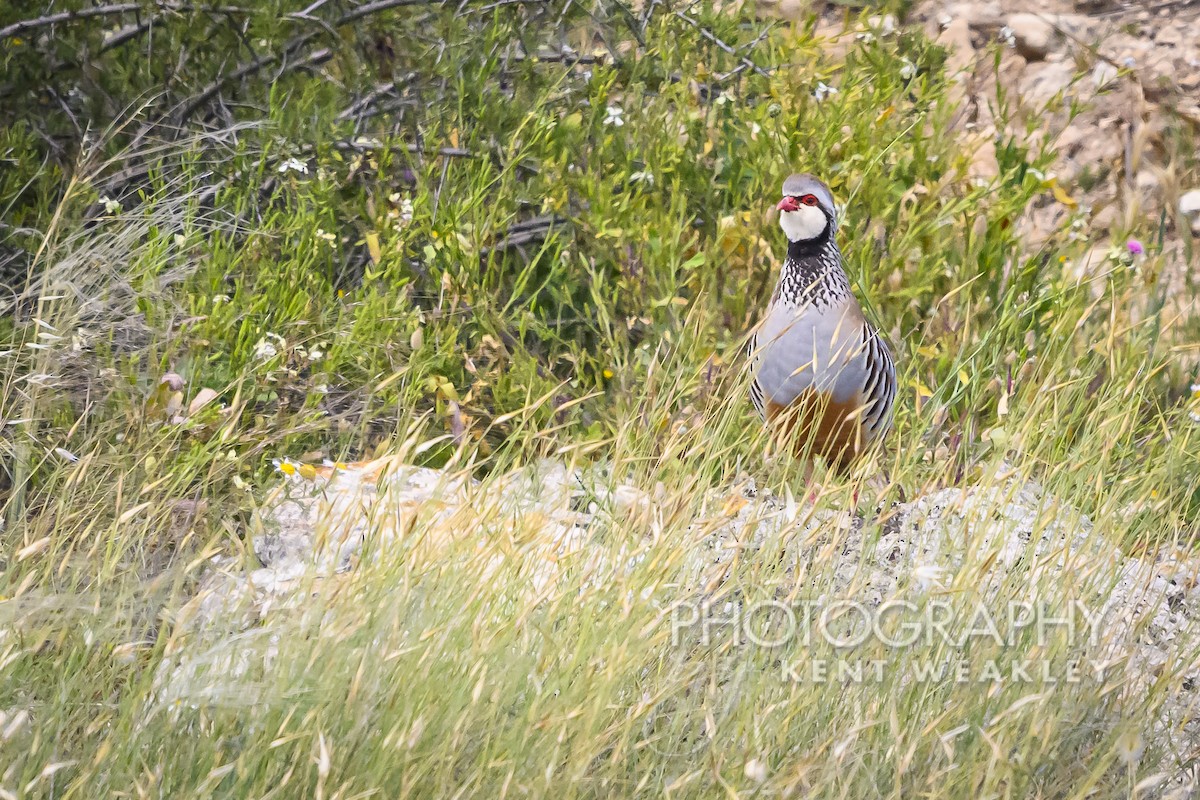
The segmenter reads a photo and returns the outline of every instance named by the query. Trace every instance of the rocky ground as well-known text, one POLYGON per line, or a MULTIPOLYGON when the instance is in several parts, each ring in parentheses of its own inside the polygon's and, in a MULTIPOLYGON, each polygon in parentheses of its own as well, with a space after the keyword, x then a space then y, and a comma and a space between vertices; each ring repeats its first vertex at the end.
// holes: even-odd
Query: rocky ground
MULTIPOLYGON (((1056 602, 1078 601, 1103 610, 1102 637, 1086 656, 1112 665, 1120 691, 1135 699, 1164 674, 1172 676, 1172 692, 1159 710, 1157 735, 1172 745, 1161 770, 1178 789, 1192 791, 1197 776, 1189 771, 1200 750, 1200 660, 1200 558, 1177 550, 1126 556, 1081 514, 1010 471, 997 476, 989 488, 947 488, 890 509, 881 536, 864 535, 863 518, 759 490, 745 477, 723 495, 715 493, 689 526, 684 550, 686 585, 701 595, 724 582, 734 559, 759 551, 784 554, 789 583, 810 585, 828 599, 850 599, 875 607, 886 601, 912 601, 972 585, 989 601, 1053 596, 1056 602)), ((601 532, 634 518, 651 519, 656 500, 651 494, 603 474, 543 461, 483 485, 448 472, 409 466, 392 457, 377 461, 317 468, 286 462, 280 465, 285 477, 259 508, 253 547, 262 568, 246 572, 235 557, 217 556, 198 594, 181 616, 170 658, 158 677, 158 699, 165 705, 219 700, 223 693, 239 694, 239 677, 268 671, 279 633, 272 623, 282 609, 304 609, 314 592, 333 591, 362 564, 394 550, 401 539, 416 536, 421 543, 405 557, 428 558, 464 544, 494 568, 518 566, 530 602, 570 573, 601 584, 642 557, 612 545, 601 532), (520 546, 481 534, 481 522, 502 519, 520 546)))
POLYGON ((1166 225, 1164 249, 1178 255, 1183 241, 1200 232, 1200 197, 1194 141, 1200 130, 1200 3, 1169 3, 1129 5, 1061 0, 1007 3, 943 2, 926 0, 914 9, 914 16, 953 51, 965 102, 961 126, 980 138, 975 170, 986 180, 997 169, 989 143, 996 135, 1049 145, 1057 157, 1052 170, 1067 199, 1052 192, 1025 220, 1027 242, 1035 250, 1074 221, 1077 236, 1092 243, 1090 252, 1073 265, 1081 276, 1098 264, 1117 240, 1166 225), (1016 106, 1012 121, 1001 128, 993 110, 1001 94, 1016 106), (1004 44, 998 68, 986 46, 998 39, 1004 44))
MULTIPOLYGON (((817 29, 834 53, 862 35, 890 35, 905 25, 919 26, 950 52, 950 71, 957 78, 958 128, 974 145, 970 176, 984 183, 997 175, 996 141, 1012 139, 1036 151, 1044 144, 1054 152, 1054 165, 1046 176, 1047 192, 1020 223, 1031 254, 1061 236, 1077 243, 1080 253, 1063 264, 1069 275, 1081 280, 1100 274, 1115 253, 1124 253, 1128 238, 1163 239, 1153 254, 1168 265, 1168 279, 1182 281, 1194 256, 1193 237, 1200 236, 1200 161, 1194 145, 1200 132, 1200 2, 1117 3, 1100 0, 1019 0, 1012 2, 965 0, 924 0, 915 5, 906 19, 873 18, 868 30, 846 27, 843 15, 828 15, 817 29)), ((808 4, 795 0, 759 0, 763 14, 799 19, 809 11, 808 4)))

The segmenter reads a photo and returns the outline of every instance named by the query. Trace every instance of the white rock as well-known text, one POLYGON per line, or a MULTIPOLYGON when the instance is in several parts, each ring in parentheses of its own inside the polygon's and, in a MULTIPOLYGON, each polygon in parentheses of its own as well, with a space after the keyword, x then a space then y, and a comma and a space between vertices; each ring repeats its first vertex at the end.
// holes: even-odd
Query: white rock
POLYGON ((1179 208, 1180 212, 1188 216, 1200 214, 1200 189, 1194 189, 1187 192, 1180 197, 1179 204, 1179 208))
POLYGON ((1102 60, 1097 62, 1091 73, 1091 79, 1096 89, 1101 90, 1107 87, 1115 81, 1119 74, 1119 70, 1112 64, 1107 61, 1102 60))
POLYGON ((1194 189, 1187 192, 1180 197, 1179 204, 1179 209, 1182 215, 1190 221, 1190 226, 1193 233, 1200 235, 1200 189, 1194 189))
POLYGON ((1056 32, 1053 25, 1038 14, 1028 13, 1019 13, 1008 16, 1007 26, 1012 32, 1018 52, 1028 60, 1033 61, 1045 59, 1053 48, 1056 40, 1056 32))

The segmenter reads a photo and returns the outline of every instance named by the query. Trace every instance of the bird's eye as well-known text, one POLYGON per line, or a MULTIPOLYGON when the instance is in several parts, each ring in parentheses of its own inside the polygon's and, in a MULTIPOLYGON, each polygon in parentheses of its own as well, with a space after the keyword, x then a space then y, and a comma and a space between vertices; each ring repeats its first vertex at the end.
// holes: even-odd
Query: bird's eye
POLYGON ((800 202, 805 205, 812 206, 818 206, 818 199, 815 195, 811 194, 807 194, 800 198, 800 202))

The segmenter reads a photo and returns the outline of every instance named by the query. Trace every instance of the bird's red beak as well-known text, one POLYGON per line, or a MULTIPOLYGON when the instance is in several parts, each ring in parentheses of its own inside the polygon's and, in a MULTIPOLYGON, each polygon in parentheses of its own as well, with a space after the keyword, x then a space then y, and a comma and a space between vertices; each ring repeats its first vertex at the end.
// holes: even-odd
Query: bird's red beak
POLYGON ((799 211, 800 205, 794 197, 786 196, 777 204, 777 209, 781 211, 799 211))

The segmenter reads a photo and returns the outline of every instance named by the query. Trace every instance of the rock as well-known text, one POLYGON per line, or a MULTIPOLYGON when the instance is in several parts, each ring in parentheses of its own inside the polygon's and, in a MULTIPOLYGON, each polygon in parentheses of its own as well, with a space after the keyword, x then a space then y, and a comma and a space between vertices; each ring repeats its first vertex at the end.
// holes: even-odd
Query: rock
POLYGON ((1110 242, 1104 241, 1093 245, 1086 251, 1076 258, 1064 262, 1064 277, 1078 284, 1096 277, 1104 273, 1108 258, 1108 254, 1112 246, 1110 242))
POLYGON ((971 41, 970 26, 965 18, 953 18, 938 37, 937 43, 951 51, 946 67, 948 75, 953 76, 965 70, 969 71, 973 67, 974 57, 974 48, 971 41))
POLYGON ((982 182, 989 182, 997 177, 1000 171, 993 137, 989 135, 979 135, 972 149, 971 161, 968 168, 968 174, 972 179, 982 182))
POLYGON ((1180 197, 1179 204, 1179 208, 1180 212, 1190 225, 1192 232, 1197 235, 1200 235, 1200 189, 1194 189, 1185 193, 1180 197))
POLYGON ((1184 33, 1180 25, 1175 24, 1165 26, 1154 36, 1156 44, 1175 47, 1184 43, 1184 33))
POLYGON ((1155 199, 1159 196, 1161 183, 1157 175, 1149 169, 1140 169, 1137 173, 1135 179, 1135 187, 1142 198, 1143 208, 1153 208, 1159 206, 1155 199))
POLYGON ((1103 90, 1110 85, 1118 78, 1119 72, 1117 68, 1109 62, 1101 60, 1096 63, 1091 73, 1091 79, 1097 91, 1103 90))
POLYGON ((804 18, 810 12, 810 4, 805 0, 781 0, 777 7, 777 12, 778 16, 786 20, 795 22, 804 18))
POLYGON ((1036 108, 1048 103, 1061 93, 1065 94, 1070 89, 1075 77, 1074 66, 1065 62, 1045 62, 1038 64, 1030 64, 1021 82, 1020 88, 1022 100, 1027 104, 1036 108))
POLYGON ((1057 40, 1057 33, 1053 25, 1040 15, 1029 13, 1011 14, 1007 19, 1007 27, 1011 30, 1018 52, 1030 61, 1044 60, 1053 49, 1057 40))

